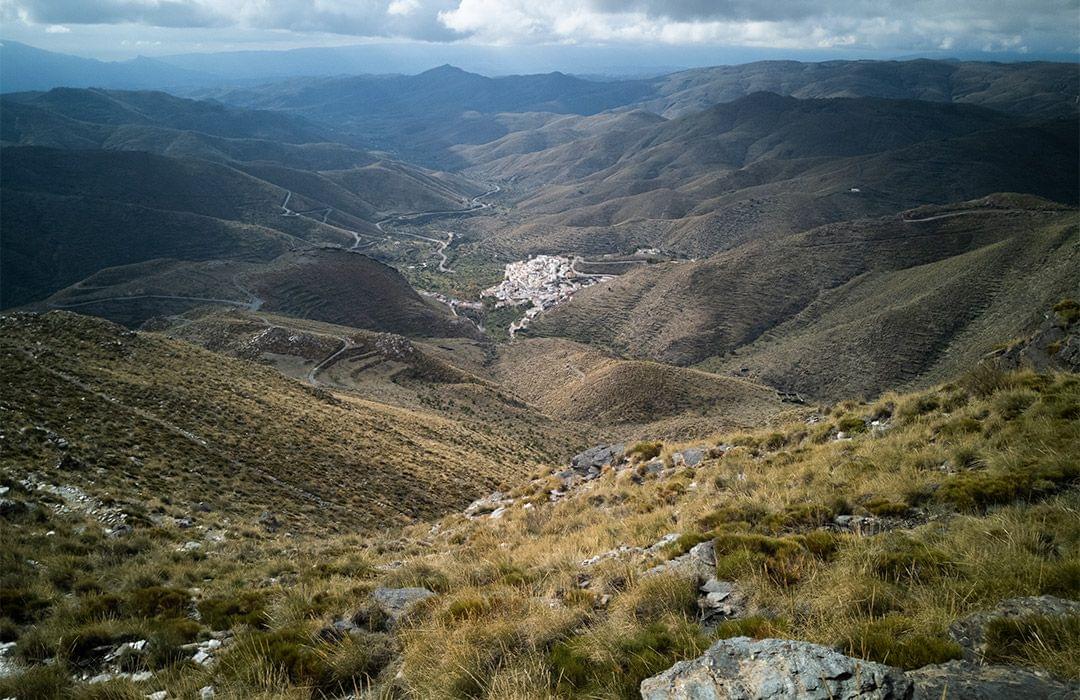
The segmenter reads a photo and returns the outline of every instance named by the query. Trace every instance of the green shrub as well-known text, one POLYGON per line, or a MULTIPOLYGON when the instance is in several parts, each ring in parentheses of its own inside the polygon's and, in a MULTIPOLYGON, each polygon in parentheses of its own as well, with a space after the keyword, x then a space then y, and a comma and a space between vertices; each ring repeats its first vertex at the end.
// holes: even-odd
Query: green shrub
POLYGON ((31 591, 18 588, 0 588, 0 609, 4 616, 21 625, 28 624, 40 619, 50 606, 50 602, 46 599, 31 591))
POLYGON ((328 670, 323 686, 326 691, 336 695, 363 690, 369 686, 382 671, 394 659, 394 651, 391 639, 388 635, 376 633, 349 634, 335 644, 319 646, 316 650, 328 670))
POLYGON ((902 516, 906 514, 910 509, 907 503, 898 503, 882 497, 871 497, 862 503, 865 509, 872 514, 879 517, 902 516))
POLYGON ((984 634, 986 649, 985 654, 987 661, 995 663, 1022 663, 1033 655, 1047 651, 1063 651, 1080 649, 1080 616, 1040 616, 1036 615, 1017 618, 994 618, 987 624, 984 634))
POLYGON ((148 647, 146 659, 147 665, 152 669, 160 669, 185 662, 189 654, 182 649, 183 645, 193 642, 197 639, 201 626, 193 620, 184 619, 162 620, 155 623, 152 634, 148 637, 148 647))
POLYGON ((840 419, 837 423, 837 431, 844 432, 850 434, 855 434, 865 432, 867 426, 862 418, 854 416, 850 416, 840 419))
POLYGON ((633 461, 647 461, 659 456, 663 448, 663 443, 658 441, 641 441, 632 446, 626 453, 626 456, 633 461))
POLYGON ((909 670, 932 664, 938 664, 962 657, 962 648, 944 634, 928 634, 916 631, 913 621, 897 615, 889 615, 883 618, 855 625, 839 645, 845 654, 909 670))
POLYGON ((126 607, 129 614, 133 616, 150 618, 165 617, 181 617, 186 615, 190 606, 190 597, 186 590, 161 586, 152 586, 134 590, 129 593, 126 607))
POLYGON ((637 697, 641 681, 668 668, 677 661, 698 656, 708 645, 708 641, 697 624, 687 621, 681 622, 669 621, 631 630, 614 641, 614 647, 598 654, 595 639, 589 635, 580 635, 554 645, 547 656, 552 685, 560 695, 574 695, 578 697, 637 697))
POLYGON ((715 539, 717 576, 721 579, 731 580, 755 572, 762 573, 779 586, 788 586, 798 582, 813 565, 816 559, 827 558, 835 551, 836 541, 830 533, 814 533, 812 537, 802 536, 772 537, 754 534, 729 533, 721 534, 715 539), (809 547, 814 547, 820 554, 816 554, 809 547))
POLYGON ((332 680, 331 670, 324 655, 317 653, 308 636, 301 629, 285 628, 268 632, 251 632, 238 636, 221 661, 226 674, 237 678, 248 685, 256 686, 266 683, 269 678, 298 685, 321 687, 332 680))
POLYGON ((36 665, 10 676, 0 677, 0 697, 9 698, 32 698, 36 700, 68 700, 72 695, 72 680, 63 664, 58 663, 49 665, 36 665))
POLYGON ((198 602, 197 607, 202 621, 212 629, 218 630, 229 629, 241 624, 256 627, 265 627, 267 623, 266 612, 266 601, 264 595, 255 591, 240 591, 230 595, 210 597, 198 602))
POLYGON ((1080 321, 1080 303, 1073 299, 1069 298, 1060 301, 1052 308, 1062 326, 1067 326, 1080 321))
POLYGON ((1005 420, 1014 420, 1027 410, 1039 397, 1034 391, 1023 389, 1012 390, 1000 392, 993 397, 992 404, 996 413, 1005 420))
POLYGON ((698 594, 696 581, 691 579, 668 574, 661 574, 642 579, 635 587, 616 598, 612 607, 613 611, 621 612, 638 623, 644 625, 673 616, 691 618, 696 615, 698 594))
POLYGON ((909 581, 922 582, 932 580, 941 576, 956 573, 956 568, 940 550, 903 535, 888 538, 885 550, 872 557, 872 565, 874 573, 883 580, 899 583, 909 581))

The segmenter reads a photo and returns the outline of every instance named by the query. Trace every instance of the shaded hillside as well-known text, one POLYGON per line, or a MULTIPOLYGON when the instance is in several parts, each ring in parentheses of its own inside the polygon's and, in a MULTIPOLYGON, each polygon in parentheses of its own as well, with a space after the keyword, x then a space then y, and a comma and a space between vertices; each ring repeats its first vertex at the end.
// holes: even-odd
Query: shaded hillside
POLYGON ((1080 283, 1076 270, 1077 212, 1029 198, 999 195, 955 210, 922 210, 895 217, 836 224, 777 239, 748 243, 700 262, 646 266, 587 289, 535 321, 529 330, 540 335, 558 335, 613 348, 631 356, 687 364, 734 352, 737 356, 709 366, 754 371, 753 355, 742 363, 742 352, 775 348, 769 371, 760 372, 773 386, 826 396, 856 392, 873 394, 888 386, 955 369, 996 343, 1025 329, 1035 315, 1080 283))
POLYGON ((268 258, 292 248, 324 243, 348 248, 377 233, 372 222, 394 211, 465 208, 475 188, 464 179, 419 171, 390 163, 373 163, 360 169, 336 171, 328 175, 269 164, 218 163, 200 159, 170 158, 143 152, 10 147, 3 149, 4 166, 0 178, 5 210, 0 230, 3 253, 3 306, 8 307, 40 299, 104 268, 162 258, 187 260, 268 258))
POLYGON ((654 80, 657 97, 643 101, 642 106, 669 117, 682 115, 734 100, 757 91, 767 91, 801 98, 874 97, 974 104, 1023 115, 1048 117, 1076 115, 1080 81, 1075 64, 1040 62, 1007 63, 945 61, 919 59, 906 61, 828 61, 817 63, 790 61, 765 61, 733 66, 721 66, 681 71, 654 80))
POLYGON ((272 370, 159 336, 132 333, 105 321, 64 313, 3 317, 0 338, 3 365, 4 433, 22 435, 5 457, 7 476, 37 473, 40 478, 59 478, 99 494, 152 493, 163 502, 187 503, 201 500, 234 516, 238 527, 253 529, 260 513, 269 510, 284 527, 294 531, 343 532, 386 527, 460 508, 488 488, 530 468, 544 453, 471 430, 452 420, 311 389, 272 370))
POLYGON ((196 307, 210 305, 261 310, 352 327, 417 336, 440 337, 474 337, 479 333, 473 322, 453 316, 445 305, 421 297, 395 269, 362 255, 334 248, 297 250, 266 262, 156 260, 104 270, 49 297, 34 308, 71 310, 97 315, 134 327, 152 318, 179 314, 196 307))
POLYGON ((525 338, 500 348, 498 361, 493 368, 495 379, 556 417, 605 427, 612 435, 662 437, 677 435, 685 438, 715 430, 720 426, 735 428, 759 424, 781 412, 782 405, 774 390, 749 381, 651 362, 616 359, 592 347, 557 338, 525 338))
POLYGON ((230 104, 251 108, 280 110, 305 116, 364 139, 371 147, 391 148, 411 160, 450 166, 461 162, 449 152, 453 145, 490 142, 509 132, 505 122, 496 116, 502 112, 550 112, 566 114, 591 114, 628 104, 649 94, 650 88, 642 81, 592 82, 560 73, 490 78, 445 65, 414 76, 355 76, 340 78, 297 79, 248 89, 207 91, 207 95, 230 104))
POLYGON ((869 99, 804 100, 759 94, 697 114, 625 133, 600 136, 507 160, 510 170, 494 165, 499 177, 513 172, 576 173, 593 168, 600 169, 570 182, 542 187, 520 198, 521 217, 500 228, 497 241, 513 251, 546 252, 557 240, 564 250, 586 250, 598 237, 616 236, 615 245, 625 251, 635 245, 655 246, 699 257, 748 240, 804 230, 832 222, 891 213, 918 205, 971 199, 998 191, 1024 191, 1068 203, 1077 203, 1080 177, 1076 120, 1066 119, 1034 124, 988 110, 966 106, 869 99))

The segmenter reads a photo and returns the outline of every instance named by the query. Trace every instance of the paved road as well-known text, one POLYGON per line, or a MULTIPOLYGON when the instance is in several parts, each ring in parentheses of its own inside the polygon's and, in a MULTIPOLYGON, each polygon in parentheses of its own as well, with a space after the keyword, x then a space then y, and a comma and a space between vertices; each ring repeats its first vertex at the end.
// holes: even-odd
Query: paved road
POLYGON ((1024 209, 1003 209, 986 208, 982 209, 971 209, 952 212, 921 218, 908 218, 902 214, 901 218, 904 222, 911 223, 917 223, 928 222, 942 219, 975 214, 994 213, 1013 213, 1029 211, 1024 209))

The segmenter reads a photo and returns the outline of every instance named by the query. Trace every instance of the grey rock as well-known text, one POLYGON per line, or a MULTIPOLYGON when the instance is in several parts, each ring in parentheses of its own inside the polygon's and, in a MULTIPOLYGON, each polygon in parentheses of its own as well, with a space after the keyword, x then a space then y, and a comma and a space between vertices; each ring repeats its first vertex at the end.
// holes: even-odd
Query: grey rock
POLYGON ((774 639, 756 640, 741 637, 718 641, 699 658, 678 663, 666 671, 642 682, 640 690, 643 700, 719 700, 727 698, 769 700, 789 699, 812 700, 854 699, 871 700, 906 700, 912 696, 913 684, 901 671, 879 664, 848 657, 826 647, 805 642, 774 639))
POLYGON ((168 696, 168 691, 162 690, 160 691, 153 692, 146 695, 147 700, 166 700, 168 696))
POLYGON ((280 523, 274 514, 269 511, 263 511, 258 519, 258 523, 268 532, 272 533, 277 532, 280 528, 280 523))
POLYGON ((664 573, 674 573, 679 575, 696 577, 700 580, 704 581, 713 576, 716 568, 714 542, 711 540, 697 544, 686 553, 646 571, 642 576, 649 576, 664 573))
POLYGON ((210 700, 215 697, 216 694, 213 686, 205 686, 199 689, 199 696, 200 700, 210 700))
POLYGON ((1004 600, 991 610, 977 613, 952 624, 949 631, 954 640, 962 647, 965 660, 981 662, 986 654, 986 643, 985 634, 987 625, 992 621, 998 619, 1011 619, 1032 616, 1080 616, 1080 602, 1046 595, 1037 597, 1021 597, 1004 600))
POLYGON ((589 472, 590 467, 600 470, 605 466, 617 464, 622 461, 625 450, 625 443, 599 445, 584 451, 573 457, 570 465, 573 470, 583 475, 589 472))
POLYGON ((399 622, 409 611, 416 604, 437 594, 425 588, 416 587, 398 588, 379 588, 375 589, 372 594, 372 598, 381 611, 385 614, 392 624, 399 622))
POLYGON ((1019 667, 981 665, 966 661, 952 661, 944 664, 928 666, 906 673, 915 685, 914 700, 991 700, 1006 698, 1013 700, 1064 700, 1080 697, 1080 684, 1060 681, 1043 672, 1019 667))
POLYGON ((747 598, 736 584, 711 577, 700 589, 702 594, 698 600, 703 625, 712 626, 724 620, 740 618, 745 616, 747 611, 747 598))
POLYGON ((706 455, 706 447, 695 446, 677 452, 672 455, 673 463, 677 466, 695 467, 701 463, 706 455))

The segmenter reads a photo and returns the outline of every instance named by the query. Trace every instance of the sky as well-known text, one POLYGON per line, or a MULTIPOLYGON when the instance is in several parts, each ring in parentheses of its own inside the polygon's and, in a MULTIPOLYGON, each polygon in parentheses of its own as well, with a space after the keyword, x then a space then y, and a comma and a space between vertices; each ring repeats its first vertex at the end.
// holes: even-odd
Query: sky
POLYGON ((412 41, 434 46, 458 44, 558 52, 561 47, 608 47, 617 52, 645 46, 661 58, 715 46, 761 52, 868 57, 913 54, 966 54, 984 52, 1018 55, 1077 54, 1080 41, 1080 0, 0 0, 0 36, 55 51, 106 59, 194 52, 327 46, 386 41, 412 41))

